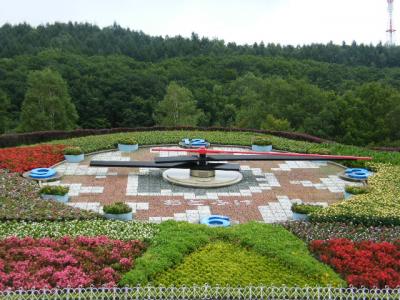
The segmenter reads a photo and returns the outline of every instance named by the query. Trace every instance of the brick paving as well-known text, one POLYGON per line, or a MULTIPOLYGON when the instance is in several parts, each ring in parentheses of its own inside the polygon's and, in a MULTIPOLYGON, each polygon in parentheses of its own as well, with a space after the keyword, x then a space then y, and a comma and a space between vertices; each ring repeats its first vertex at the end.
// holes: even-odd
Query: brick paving
MULTIPOLYGON (((243 179, 240 183, 228 187, 208 189, 181 187, 165 181, 162 177, 162 169, 99 167, 89 167, 90 159, 123 161, 140 160, 150 160, 159 155, 164 156, 186 155, 186 152, 153 152, 151 148, 141 148, 133 153, 124 153, 113 151, 88 156, 84 161, 78 164, 65 162, 56 167, 57 171, 63 175, 60 181, 49 183, 70 186, 70 199, 69 205, 102 213, 102 205, 122 201, 128 203, 133 209, 135 219, 156 222, 172 219, 197 223, 203 218, 213 214, 227 215, 236 223, 242 223, 254 220, 269 223, 287 221, 293 217, 290 208, 293 203, 313 203, 326 206, 343 200, 344 189, 345 185, 359 185, 356 183, 348 182, 341 179, 337 176, 343 169, 337 165, 325 162, 295 161, 239 161, 243 179)), ((214 147, 214 149, 226 149, 240 151, 249 149, 236 147, 214 147)))

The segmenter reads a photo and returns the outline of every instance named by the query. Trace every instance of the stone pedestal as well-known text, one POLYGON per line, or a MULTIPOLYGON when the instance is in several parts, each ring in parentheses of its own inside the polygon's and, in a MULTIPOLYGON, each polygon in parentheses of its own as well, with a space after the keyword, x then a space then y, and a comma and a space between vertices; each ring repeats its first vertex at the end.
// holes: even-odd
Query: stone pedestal
POLYGON ((175 169, 169 169, 163 172, 163 178, 167 181, 174 184, 184 186, 198 188, 214 188, 227 186, 235 184, 241 181, 243 177, 241 173, 236 171, 204 170, 175 169))

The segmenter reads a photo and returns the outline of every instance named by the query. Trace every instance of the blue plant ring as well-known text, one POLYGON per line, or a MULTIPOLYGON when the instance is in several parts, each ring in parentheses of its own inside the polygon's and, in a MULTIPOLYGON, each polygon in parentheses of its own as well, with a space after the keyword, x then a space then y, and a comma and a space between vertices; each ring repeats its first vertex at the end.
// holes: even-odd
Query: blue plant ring
POLYGON ((29 177, 36 179, 45 179, 53 177, 56 175, 56 170, 49 168, 35 168, 29 172, 29 177))
POLYGON ((179 144, 184 147, 188 148, 193 147, 208 147, 211 145, 206 140, 197 138, 198 139, 192 139, 184 138, 179 144))
POLYGON ((227 227, 231 225, 230 218, 226 216, 215 215, 211 215, 211 216, 203 218, 200 223, 211 227, 227 227))
POLYGON ((364 180, 368 179, 368 177, 372 174, 368 170, 360 168, 348 168, 350 169, 346 169, 345 174, 349 177, 353 179, 364 180))
POLYGON ((359 172, 366 171, 366 169, 360 168, 349 168, 345 170, 346 175, 347 174, 355 172, 359 172))

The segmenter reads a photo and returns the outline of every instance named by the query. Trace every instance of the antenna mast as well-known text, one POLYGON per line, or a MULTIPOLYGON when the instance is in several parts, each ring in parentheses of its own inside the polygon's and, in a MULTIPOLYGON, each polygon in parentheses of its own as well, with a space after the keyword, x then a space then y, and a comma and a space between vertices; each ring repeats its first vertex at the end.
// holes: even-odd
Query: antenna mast
POLYGON ((387 0, 388 6, 389 24, 388 28, 386 31, 388 34, 388 43, 387 41, 388 46, 393 46, 394 44, 394 33, 396 30, 394 29, 393 22, 393 4, 394 0, 387 0))

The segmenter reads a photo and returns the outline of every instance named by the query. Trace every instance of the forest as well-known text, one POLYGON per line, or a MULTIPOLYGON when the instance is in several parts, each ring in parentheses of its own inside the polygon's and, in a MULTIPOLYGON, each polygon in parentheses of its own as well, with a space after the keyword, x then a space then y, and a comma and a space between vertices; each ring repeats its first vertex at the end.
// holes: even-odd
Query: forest
POLYGON ((354 145, 400 145, 400 47, 387 47, 383 45, 352 45, 317 44, 302 46, 285 46, 270 44, 239 45, 200 37, 194 33, 190 38, 176 37, 154 37, 114 25, 103 29, 91 24, 58 23, 34 27, 27 24, 11 25, 7 24, 0 27, 0 133, 21 132, 55 129, 127 127, 162 125, 188 125, 254 128, 304 132, 324 138, 354 145), (46 122, 51 118, 58 121, 66 117, 66 122, 46 122), (46 96, 54 105, 44 103, 46 96), (50 96, 45 93, 51 89, 55 91, 50 96), (180 109, 171 110, 173 104, 180 109))

